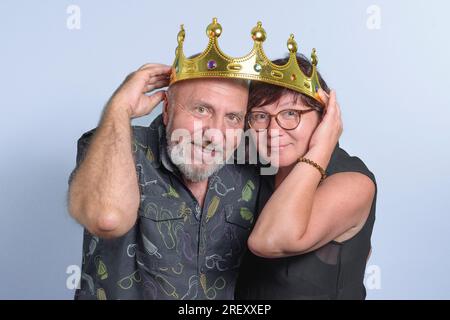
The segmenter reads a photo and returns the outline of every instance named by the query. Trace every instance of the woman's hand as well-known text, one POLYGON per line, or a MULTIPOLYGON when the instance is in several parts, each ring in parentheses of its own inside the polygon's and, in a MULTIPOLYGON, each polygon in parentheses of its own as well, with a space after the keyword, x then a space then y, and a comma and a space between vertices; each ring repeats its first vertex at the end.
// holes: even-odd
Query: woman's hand
POLYGON ((336 92, 332 89, 329 96, 324 90, 319 89, 319 95, 325 106, 324 113, 321 122, 315 130, 310 141, 308 151, 305 157, 311 157, 311 160, 315 161, 322 165, 325 169, 333 151, 343 131, 343 125, 341 117, 341 111, 336 99, 336 92))

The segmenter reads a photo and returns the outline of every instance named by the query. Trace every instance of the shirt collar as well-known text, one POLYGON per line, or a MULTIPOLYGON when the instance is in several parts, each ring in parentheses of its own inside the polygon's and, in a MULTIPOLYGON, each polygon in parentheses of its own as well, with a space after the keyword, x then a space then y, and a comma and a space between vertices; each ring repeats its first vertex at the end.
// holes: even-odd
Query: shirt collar
POLYGON ((150 124, 149 131, 150 136, 148 141, 153 141, 152 145, 159 150, 158 155, 156 163, 157 166, 161 165, 171 173, 178 174, 179 172, 175 165, 172 162, 169 156, 167 149, 166 126, 165 127, 162 117, 162 113, 154 119, 154 121, 150 124), (156 130, 156 135, 154 134, 156 130), (156 141, 153 140, 156 138, 156 141))

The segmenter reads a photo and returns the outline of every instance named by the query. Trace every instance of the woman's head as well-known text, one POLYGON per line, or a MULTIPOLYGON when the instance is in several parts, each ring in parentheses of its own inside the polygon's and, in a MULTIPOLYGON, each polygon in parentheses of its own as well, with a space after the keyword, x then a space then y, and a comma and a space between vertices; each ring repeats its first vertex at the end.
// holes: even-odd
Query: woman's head
MULTIPOLYGON (((278 159, 274 165, 281 167, 289 166, 296 162, 299 157, 305 154, 308 150, 309 142, 314 131, 320 122, 323 108, 322 104, 314 99, 301 93, 282 87, 261 82, 253 81, 250 86, 249 101, 249 109, 248 120, 251 127, 257 130, 262 130, 267 126, 267 141, 263 139, 257 139, 258 147, 261 153, 264 157, 265 152, 261 152, 266 146, 268 152, 277 155, 278 159), (278 146, 275 145, 278 139, 278 146), (267 143, 267 146, 262 145, 267 143)), ((312 66, 308 59, 305 56, 298 54, 297 59, 298 64, 303 73, 307 75, 311 74, 312 66)), ((325 92, 329 93, 329 87, 318 72, 319 81, 322 88, 325 92)), ((283 65, 288 62, 288 58, 274 60, 273 63, 279 65, 283 65)))

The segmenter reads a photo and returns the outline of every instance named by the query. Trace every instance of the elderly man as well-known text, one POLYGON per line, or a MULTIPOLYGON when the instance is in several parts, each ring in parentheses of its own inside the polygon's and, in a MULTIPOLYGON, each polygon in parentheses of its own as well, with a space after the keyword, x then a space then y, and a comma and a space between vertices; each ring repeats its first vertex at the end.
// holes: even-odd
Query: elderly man
POLYGON ((80 299, 232 299, 239 265, 253 221, 259 177, 253 168, 235 164, 225 164, 226 157, 236 148, 239 141, 236 129, 243 129, 249 88, 244 80, 211 78, 185 80, 171 85, 167 91, 161 90, 149 95, 145 94, 168 85, 171 68, 165 65, 147 64, 129 76, 113 95, 106 106, 98 128, 84 134, 78 142, 77 167, 71 175, 69 193, 69 210, 73 217, 85 227, 81 287, 75 294, 80 299), (149 127, 130 126, 130 119, 149 114, 160 101, 164 102, 163 114, 157 117, 149 127), (202 137, 196 142, 195 135, 202 137), (225 161, 211 161, 218 158, 225 161))

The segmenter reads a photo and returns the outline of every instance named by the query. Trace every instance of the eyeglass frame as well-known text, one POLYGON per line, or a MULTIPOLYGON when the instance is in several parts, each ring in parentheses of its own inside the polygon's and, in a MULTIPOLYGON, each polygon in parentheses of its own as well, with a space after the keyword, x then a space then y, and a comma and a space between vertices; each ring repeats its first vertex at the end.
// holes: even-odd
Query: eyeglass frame
POLYGON ((248 112, 247 117, 247 122, 250 128, 254 129, 254 130, 259 132, 260 131, 266 130, 270 127, 270 123, 274 117, 276 121, 279 126, 284 130, 290 131, 291 130, 295 130, 299 125, 300 124, 302 115, 308 113, 312 111, 316 111, 320 113, 324 113, 322 109, 315 108, 311 108, 309 109, 304 110, 290 109, 286 109, 282 110, 275 114, 271 114, 263 111, 252 111, 248 112), (278 119, 278 115, 283 112, 287 112, 285 111, 293 111, 299 114, 299 120, 297 124, 294 128, 288 129, 284 128, 280 123, 278 119), (263 113, 270 117, 269 121, 265 129, 258 129, 253 128, 250 122, 250 115, 253 113, 263 113))

